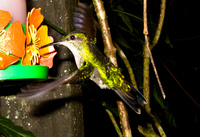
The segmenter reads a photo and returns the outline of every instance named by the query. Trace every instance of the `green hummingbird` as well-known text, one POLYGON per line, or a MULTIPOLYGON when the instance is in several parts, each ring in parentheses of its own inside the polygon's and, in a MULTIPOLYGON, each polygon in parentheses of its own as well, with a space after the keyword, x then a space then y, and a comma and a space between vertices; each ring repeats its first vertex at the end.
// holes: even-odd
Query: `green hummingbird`
MULTIPOLYGON (((79 4, 79 7, 74 16, 75 24, 77 29, 66 36, 61 42, 51 43, 52 44, 60 44, 65 46, 71 51, 73 55, 78 69, 69 76, 64 76, 44 85, 31 85, 21 89, 22 92, 18 95, 21 97, 28 97, 30 98, 38 96, 57 87, 58 86, 65 83, 76 83, 84 80, 89 79, 96 83, 101 89, 109 89, 114 90, 125 103, 137 113, 139 114, 141 113, 140 104, 145 104, 146 101, 142 94, 129 83, 121 72, 121 69, 117 67, 106 58, 100 51, 95 44, 93 37, 93 33, 95 32, 93 24, 90 25, 91 29, 85 29, 83 22, 84 16, 82 12, 89 9, 83 4, 79 4), (90 32, 94 32, 89 36, 87 30, 90 32)), ((87 17, 90 18, 92 17, 87 17)))

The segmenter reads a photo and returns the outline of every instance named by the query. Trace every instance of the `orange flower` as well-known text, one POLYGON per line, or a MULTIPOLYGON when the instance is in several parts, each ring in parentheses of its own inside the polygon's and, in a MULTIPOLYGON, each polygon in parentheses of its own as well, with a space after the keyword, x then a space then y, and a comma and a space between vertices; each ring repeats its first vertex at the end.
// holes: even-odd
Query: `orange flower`
POLYGON ((53 63, 53 58, 55 55, 56 54, 55 49, 50 46, 42 49, 38 49, 44 45, 51 43, 52 41, 48 35, 48 29, 46 25, 44 25, 40 26, 44 18, 42 14, 40 13, 41 9, 42 8, 37 9, 33 8, 28 14, 26 28, 26 37, 27 35, 26 44, 25 55, 22 60, 22 65, 34 65, 36 64, 48 66, 50 68, 52 67, 53 63), (50 61, 46 63, 40 60, 44 60, 42 59, 45 58, 50 61))
POLYGON ((0 69, 4 69, 10 65, 16 62, 21 58, 24 56, 25 48, 24 50, 25 40, 25 36, 22 29, 21 23, 18 21, 14 22, 6 31, 5 28, 8 24, 11 18, 11 14, 10 13, 6 11, 0 10, 0 69))

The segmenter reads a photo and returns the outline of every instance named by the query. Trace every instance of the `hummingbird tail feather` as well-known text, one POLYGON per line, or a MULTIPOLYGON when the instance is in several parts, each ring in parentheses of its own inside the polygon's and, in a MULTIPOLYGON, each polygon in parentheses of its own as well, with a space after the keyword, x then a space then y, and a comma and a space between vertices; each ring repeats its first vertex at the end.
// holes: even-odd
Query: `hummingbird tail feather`
POLYGON ((142 94, 136 89, 132 86, 131 85, 132 89, 132 90, 128 92, 121 91, 119 90, 115 90, 115 91, 128 106, 136 112, 136 113, 141 114, 141 109, 139 104, 146 104, 146 100, 142 94))
POLYGON ((145 98, 140 91, 139 91, 131 85, 132 89, 132 93, 133 91, 135 95, 136 94, 138 102, 138 103, 143 104, 147 104, 147 102, 145 98))
POLYGON ((141 114, 141 110, 139 105, 138 102, 137 96, 136 96, 132 94, 130 93, 132 92, 127 92, 116 90, 115 91, 127 105, 136 112, 136 113, 141 114))

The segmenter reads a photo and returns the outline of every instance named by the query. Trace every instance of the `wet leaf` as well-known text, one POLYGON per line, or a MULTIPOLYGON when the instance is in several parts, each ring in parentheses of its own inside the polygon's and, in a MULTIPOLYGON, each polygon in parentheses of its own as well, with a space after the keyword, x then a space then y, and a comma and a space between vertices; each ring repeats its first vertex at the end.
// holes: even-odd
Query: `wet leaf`
POLYGON ((0 116, 0 133, 8 137, 35 137, 35 135, 29 131, 24 130, 22 127, 14 125, 14 123, 10 120, 7 118, 3 116, 0 116))

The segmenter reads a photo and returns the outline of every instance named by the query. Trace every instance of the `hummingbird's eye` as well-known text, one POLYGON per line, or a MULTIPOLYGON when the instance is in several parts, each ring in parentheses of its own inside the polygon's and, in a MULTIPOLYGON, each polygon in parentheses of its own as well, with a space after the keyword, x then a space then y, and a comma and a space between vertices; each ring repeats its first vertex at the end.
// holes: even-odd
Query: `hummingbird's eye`
POLYGON ((69 37, 71 38, 69 39, 74 40, 75 38, 75 36, 73 35, 69 37))

